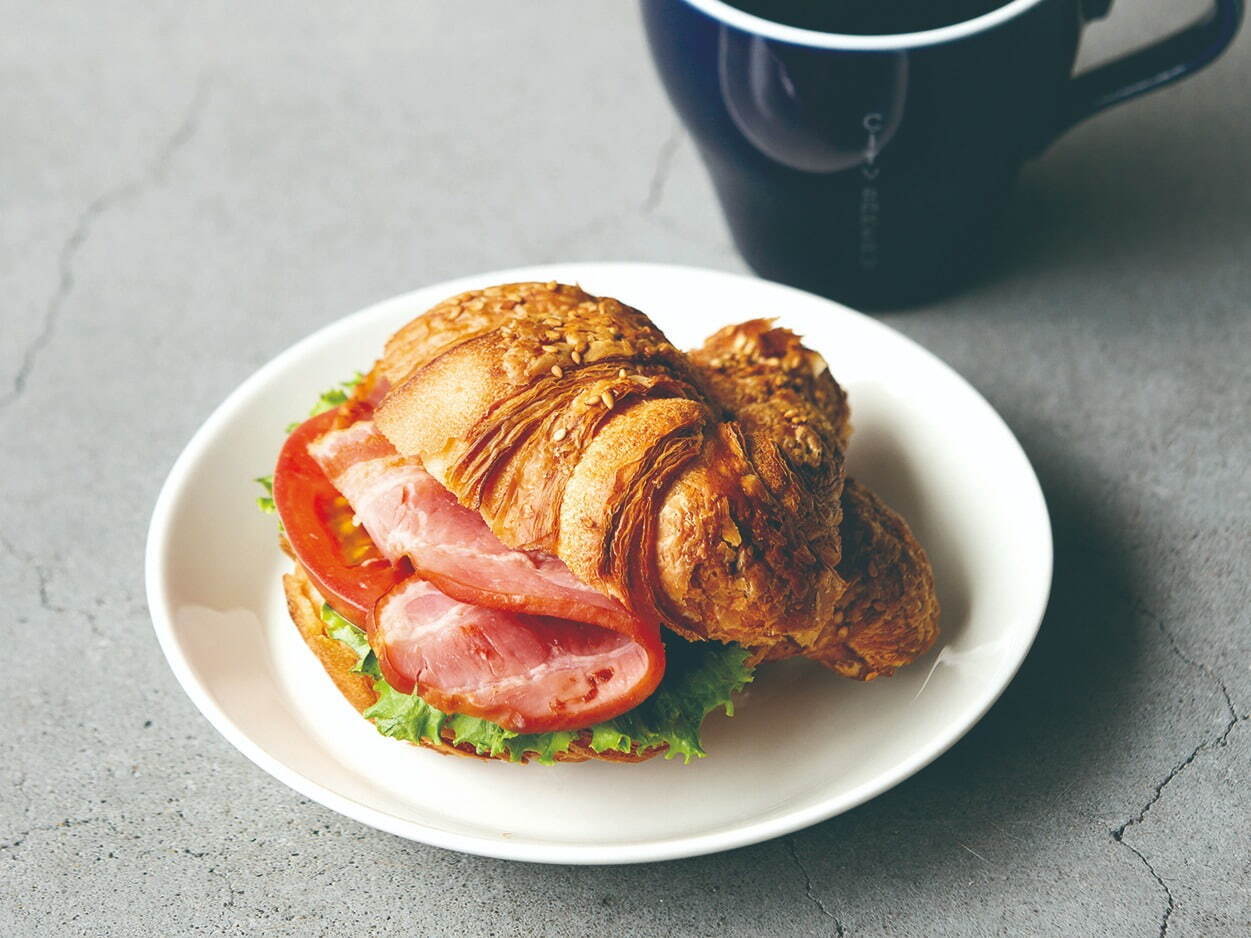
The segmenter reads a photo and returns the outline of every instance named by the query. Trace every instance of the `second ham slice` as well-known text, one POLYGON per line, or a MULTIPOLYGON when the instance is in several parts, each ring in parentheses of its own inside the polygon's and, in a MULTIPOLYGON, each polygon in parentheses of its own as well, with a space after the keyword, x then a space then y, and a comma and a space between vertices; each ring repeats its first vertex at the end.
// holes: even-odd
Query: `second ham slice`
POLYGON ((426 701, 444 711, 473 714, 520 733, 583 728, 612 717, 633 706, 639 687, 647 681, 650 664, 646 649, 623 634, 580 622, 496 610, 455 601, 428 582, 414 576, 385 596, 374 614, 374 637, 384 675, 392 685, 409 693, 415 688, 426 701))
POLYGON ((518 732, 541 732, 582 728, 628 711, 651 694, 664 672, 664 652, 657 625, 640 620, 615 601, 580 583, 557 558, 510 549, 498 540, 477 513, 463 506, 413 458, 399 456, 367 419, 330 432, 311 443, 308 450, 348 502, 377 547, 392 562, 407 557, 416 574, 380 599, 372 617, 371 641, 389 684, 405 693, 416 692, 438 709, 479 716, 518 732))

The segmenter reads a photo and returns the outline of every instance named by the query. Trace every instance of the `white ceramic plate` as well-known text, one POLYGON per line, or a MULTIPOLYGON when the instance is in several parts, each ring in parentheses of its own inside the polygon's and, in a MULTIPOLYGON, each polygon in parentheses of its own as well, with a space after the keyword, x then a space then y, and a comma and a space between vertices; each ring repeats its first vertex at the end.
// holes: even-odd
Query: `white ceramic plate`
POLYGON ((249 759, 302 794, 356 820, 407 838, 470 853, 531 861, 598 864, 662 860, 719 851, 776 837, 850 809, 910 776, 948 748, 982 716, 1012 678, 1036 635, 1049 591, 1052 551, 1048 514, 1034 472, 1011 432, 983 398, 937 358, 880 323, 819 297, 757 279, 687 268, 634 264, 559 264, 485 274, 422 289, 351 315, 294 345, 247 380, 210 417, 175 463, 154 510, 145 559, 149 605, 162 648, 184 689, 211 723, 249 759), (446 757, 381 736, 347 704, 307 650, 285 612, 278 578, 290 566, 275 544, 275 521, 255 511, 253 477, 269 472, 289 421, 304 413, 322 389, 370 365, 391 331, 438 301, 465 290, 501 282, 552 279, 580 282, 590 292, 615 296, 646 311, 679 347, 691 347, 725 323, 768 314, 805 335, 850 392, 855 430, 849 456, 851 470, 907 518, 932 559, 944 615, 938 648, 891 679, 856 684, 802 660, 765 666, 739 703, 735 717, 710 716, 703 731, 707 757, 689 765, 658 759, 642 764, 519 765, 446 757))

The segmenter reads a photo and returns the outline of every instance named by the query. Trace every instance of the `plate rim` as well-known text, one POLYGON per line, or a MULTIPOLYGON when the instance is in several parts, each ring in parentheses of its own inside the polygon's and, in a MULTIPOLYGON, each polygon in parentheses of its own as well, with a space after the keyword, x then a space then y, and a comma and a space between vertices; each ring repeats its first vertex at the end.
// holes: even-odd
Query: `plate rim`
POLYGON ((686 265, 625 261, 550 262, 485 272, 422 286, 371 304, 324 325, 278 353, 232 390, 200 425, 174 461, 160 489, 147 530, 144 559, 146 600, 158 644, 182 689, 213 727, 253 764, 303 796, 356 821, 397 836, 446 849, 498 859, 569 865, 606 865, 673 860, 738 848, 786 835, 848 811, 907 780, 947 751, 981 720, 1015 678, 1037 637, 1053 586, 1054 540, 1046 499, 1032 463, 1006 421, 968 380, 926 347, 880 321, 840 303, 796 288, 745 274, 686 265), (641 276, 662 271, 665 276, 691 276, 767 286, 782 293, 828 303, 897 341, 901 341, 929 359, 970 394, 973 401, 1004 433, 1029 475, 1031 510, 1038 513, 1046 543, 1038 545, 1044 565, 1039 593, 1020 617, 1031 624, 1017 656, 1001 680, 967 716, 929 739, 909 756, 879 776, 807 806, 753 822, 708 832, 630 844, 568 844, 491 837, 447 831, 399 817, 342 795, 292 769, 253 740, 218 706, 197 676, 175 635, 165 560, 173 532, 172 517, 187 488, 191 470, 243 402, 307 348, 412 301, 414 295, 438 288, 450 296, 485 284, 552 279, 551 274, 579 274, 590 279, 605 269, 641 276))

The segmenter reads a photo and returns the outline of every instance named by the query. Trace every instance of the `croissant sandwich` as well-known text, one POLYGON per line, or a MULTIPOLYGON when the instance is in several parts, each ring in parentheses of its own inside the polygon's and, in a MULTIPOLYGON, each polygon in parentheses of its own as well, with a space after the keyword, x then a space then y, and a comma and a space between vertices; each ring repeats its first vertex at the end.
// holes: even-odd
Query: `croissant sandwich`
POLYGON ((371 371, 331 394, 286 438, 264 504, 280 515, 283 547, 296 563, 283 582, 292 619, 339 689, 382 733, 446 752, 517 761, 643 760, 656 755, 698 757, 700 723, 715 708, 727 710, 761 661, 803 656, 858 681, 888 675, 929 649, 937 635, 938 609, 929 562, 903 520, 844 472, 850 427, 848 400, 820 357, 791 332, 760 319, 724 328, 691 353, 678 351, 642 312, 567 284, 521 283, 466 293, 441 303, 394 333, 371 371))

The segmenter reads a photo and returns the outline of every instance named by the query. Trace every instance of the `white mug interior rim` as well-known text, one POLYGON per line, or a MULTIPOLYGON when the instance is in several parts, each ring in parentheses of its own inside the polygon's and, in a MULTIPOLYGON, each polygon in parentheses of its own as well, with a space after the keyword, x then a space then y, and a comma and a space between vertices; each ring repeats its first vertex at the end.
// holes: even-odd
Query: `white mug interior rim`
POLYGON ((972 19, 929 30, 908 33, 873 35, 861 35, 824 32, 785 25, 745 12, 721 0, 682 0, 707 15, 737 29, 781 42, 823 49, 855 51, 889 51, 938 44, 957 40, 991 29, 1039 4, 1043 0, 1014 0, 972 19))

